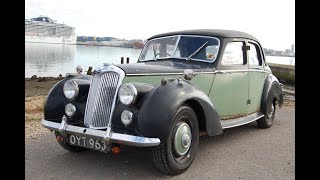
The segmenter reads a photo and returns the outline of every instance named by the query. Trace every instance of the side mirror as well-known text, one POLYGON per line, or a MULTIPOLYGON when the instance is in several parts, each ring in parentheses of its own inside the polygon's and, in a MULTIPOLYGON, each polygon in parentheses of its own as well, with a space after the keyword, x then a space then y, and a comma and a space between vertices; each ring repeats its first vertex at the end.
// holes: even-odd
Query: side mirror
POLYGON ((194 75, 194 72, 190 69, 186 69, 186 71, 185 69, 183 73, 184 79, 189 80, 193 79, 194 75))

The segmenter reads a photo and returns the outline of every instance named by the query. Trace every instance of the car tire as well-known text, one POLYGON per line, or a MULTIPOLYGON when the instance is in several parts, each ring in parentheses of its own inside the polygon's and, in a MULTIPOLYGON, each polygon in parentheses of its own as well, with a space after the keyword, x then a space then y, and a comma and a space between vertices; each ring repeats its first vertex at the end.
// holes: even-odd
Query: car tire
MULTIPOLYGON (((85 148, 76 146, 69 145, 69 143, 65 141, 57 141, 60 145, 62 147, 67 150, 71 152, 80 152, 88 149, 85 148)), ((58 136, 62 136, 57 132, 55 132, 56 139, 58 136)))
POLYGON ((268 97, 266 112, 265 113, 264 112, 265 116, 257 120, 258 127, 263 129, 270 128, 273 124, 275 116, 276 110, 276 104, 275 97, 276 96, 272 95, 268 97))
POLYGON ((162 141, 160 145, 153 148, 153 160, 157 168, 162 172, 169 175, 176 175, 181 173, 188 169, 192 162, 196 154, 198 148, 199 140, 199 127, 197 117, 193 109, 187 106, 183 105, 177 110, 171 130, 167 139, 162 141))

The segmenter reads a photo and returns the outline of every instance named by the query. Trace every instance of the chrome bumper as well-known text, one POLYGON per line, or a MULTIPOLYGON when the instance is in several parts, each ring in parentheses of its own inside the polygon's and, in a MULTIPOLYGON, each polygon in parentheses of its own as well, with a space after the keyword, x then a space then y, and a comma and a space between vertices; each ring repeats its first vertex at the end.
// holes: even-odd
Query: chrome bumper
POLYGON ((125 134, 115 133, 111 131, 111 127, 108 127, 106 131, 90 129, 91 128, 86 128, 70 125, 67 124, 66 119, 68 119, 64 116, 61 123, 57 123, 49 121, 42 119, 41 124, 45 127, 51 130, 59 132, 62 136, 66 136, 66 134, 70 134, 89 137, 96 139, 105 141, 108 143, 115 143, 128 145, 142 147, 156 146, 160 144, 160 139, 158 138, 150 138, 137 136, 129 135, 125 134))

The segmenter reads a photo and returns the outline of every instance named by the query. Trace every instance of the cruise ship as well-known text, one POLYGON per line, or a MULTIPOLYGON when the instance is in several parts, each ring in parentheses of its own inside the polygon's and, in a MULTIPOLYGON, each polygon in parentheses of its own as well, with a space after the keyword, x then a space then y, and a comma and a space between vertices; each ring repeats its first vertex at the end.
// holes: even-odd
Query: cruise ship
POLYGON ((76 44, 77 36, 76 38, 75 28, 64 24, 58 23, 50 18, 45 16, 35 17, 37 18, 26 19, 25 22, 25 42, 47 43, 58 44, 76 44))

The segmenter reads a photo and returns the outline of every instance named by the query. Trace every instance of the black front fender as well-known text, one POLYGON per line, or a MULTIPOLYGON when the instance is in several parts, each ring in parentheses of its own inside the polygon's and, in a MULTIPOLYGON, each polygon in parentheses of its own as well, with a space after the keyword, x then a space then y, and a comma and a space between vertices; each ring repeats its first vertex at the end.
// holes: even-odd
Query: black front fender
POLYGON ((72 75, 66 76, 66 78, 60 81, 52 87, 47 96, 47 98, 44 105, 44 118, 47 120, 56 122, 60 123, 62 117, 65 113, 65 106, 70 102, 74 103, 75 104, 77 109, 77 113, 74 118, 82 118, 84 114, 86 101, 92 77, 92 76, 88 75, 84 75, 78 74, 76 75, 72 75), (63 90, 63 86, 66 81, 72 79, 77 82, 77 83, 79 87, 79 93, 78 97, 74 100, 68 100, 64 95, 63 90))
POLYGON ((184 81, 178 81, 176 80, 159 86, 150 91, 143 99, 141 103, 141 107, 138 116, 138 122, 137 127, 139 131, 145 136, 150 137, 157 137, 161 139, 166 139, 173 125, 173 121, 176 113, 179 107, 183 104, 189 100, 194 100, 201 105, 201 107, 205 115, 206 123, 206 128, 208 135, 217 135, 222 133, 222 129, 219 116, 215 110, 213 105, 207 95, 200 90, 189 83, 184 81))

